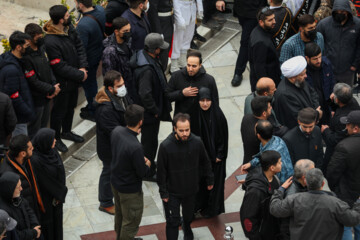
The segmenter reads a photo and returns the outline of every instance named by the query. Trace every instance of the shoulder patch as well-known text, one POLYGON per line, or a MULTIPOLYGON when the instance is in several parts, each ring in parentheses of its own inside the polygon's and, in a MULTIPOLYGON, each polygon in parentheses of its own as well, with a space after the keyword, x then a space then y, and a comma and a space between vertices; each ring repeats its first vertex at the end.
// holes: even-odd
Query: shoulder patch
POLYGON ((252 227, 252 223, 250 219, 246 218, 244 221, 245 230, 248 232, 251 232, 253 225, 252 227))
POLYGON ((32 77, 35 73, 35 71, 33 70, 29 71, 26 71, 25 73, 25 77, 28 78, 32 77))
POLYGON ((18 91, 14 93, 10 96, 11 99, 15 99, 19 97, 19 92, 18 91))
POLYGON ((56 58, 58 59, 54 59, 50 61, 51 66, 52 65, 55 65, 59 63, 60 63, 60 59, 56 58))

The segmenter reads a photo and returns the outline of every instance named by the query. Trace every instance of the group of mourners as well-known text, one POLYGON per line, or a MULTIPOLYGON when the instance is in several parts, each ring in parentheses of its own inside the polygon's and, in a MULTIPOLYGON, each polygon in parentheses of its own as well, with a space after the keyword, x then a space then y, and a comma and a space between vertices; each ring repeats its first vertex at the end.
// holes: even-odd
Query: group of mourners
MULTIPOLYGON (((50 19, 42 28, 33 22, 26 26, 24 32, 16 31, 9 38, 11 50, 0 57, 0 110, 4 118, 0 120, 0 144, 8 145, 0 166, 0 233, 8 239, 63 239, 62 222, 62 208, 67 192, 64 167, 59 152, 69 151, 62 139, 82 143, 85 139, 71 131, 74 113, 78 98, 78 87, 82 85, 88 103, 79 114, 82 118, 96 122, 97 154, 103 165, 99 181, 99 210, 115 216, 116 239, 121 240, 136 239, 144 207, 142 184, 143 180, 157 182, 166 220, 166 239, 177 240, 181 225, 185 239, 195 239, 191 227, 194 216, 208 218, 215 217, 225 212, 224 199, 229 132, 226 118, 219 105, 220 101, 215 79, 203 68, 201 51, 189 49, 195 33, 195 19, 203 17, 204 24, 212 27, 224 21, 214 11, 228 11, 224 1, 204 1, 205 13, 201 1, 176 0, 172 1, 124 0, 109 1, 107 8, 92 5, 92 0, 74 0, 81 17, 74 28, 72 17, 67 8, 61 5, 52 6, 49 11, 50 19), (173 122, 168 136, 159 146, 158 137, 161 121, 173 122), (103 85, 98 91, 97 79, 99 63, 102 69, 103 85), (165 75, 169 55, 171 59, 170 79, 165 75), (176 102, 172 118, 172 102, 176 102)), ((255 239, 351 239, 353 226, 356 240, 360 235, 360 166, 358 159, 360 142, 360 107, 353 95, 353 89, 360 64, 360 23, 348 0, 323 1, 309 0, 261 0, 245 1, 235 0, 233 9, 242 27, 241 44, 232 83, 233 87, 241 85, 243 74, 249 61, 251 94, 245 98, 244 113, 240 128, 244 152, 243 163, 239 170, 247 176, 241 183, 245 192, 240 211, 240 219, 246 238, 255 239), (332 193, 323 191, 325 175, 332 193), (332 7, 332 12, 325 11, 327 7, 332 7)))

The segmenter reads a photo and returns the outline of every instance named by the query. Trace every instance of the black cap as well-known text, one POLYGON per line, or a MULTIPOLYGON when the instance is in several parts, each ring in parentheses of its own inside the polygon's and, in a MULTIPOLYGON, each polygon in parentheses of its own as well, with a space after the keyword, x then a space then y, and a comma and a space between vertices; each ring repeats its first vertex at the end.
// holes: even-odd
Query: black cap
POLYGON ((6 231, 11 231, 16 227, 17 223, 17 221, 10 217, 6 211, 0 209, 0 221, 5 222, 6 226, 6 231))
POLYGON ((357 111, 353 111, 349 113, 346 117, 342 117, 340 118, 340 122, 343 124, 360 124, 360 110, 355 110, 357 111))
POLYGON ((168 44, 165 40, 164 42, 164 38, 161 34, 157 33, 149 33, 145 38, 144 45, 148 47, 150 49, 154 50, 158 48, 163 49, 167 49, 169 46, 169 42, 168 44))

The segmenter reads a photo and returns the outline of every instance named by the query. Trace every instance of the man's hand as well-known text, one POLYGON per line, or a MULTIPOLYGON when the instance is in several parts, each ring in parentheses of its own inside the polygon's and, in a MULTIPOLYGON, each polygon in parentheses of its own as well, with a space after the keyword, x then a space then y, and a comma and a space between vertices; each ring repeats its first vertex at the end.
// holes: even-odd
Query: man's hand
POLYGON ((330 97, 331 101, 334 101, 334 93, 331 93, 330 97))
POLYGON ((84 77, 82 81, 84 82, 87 78, 88 77, 87 72, 85 68, 80 68, 79 70, 84 72, 84 77))
POLYGON ((292 181, 293 177, 292 175, 291 177, 286 180, 282 185, 283 188, 286 189, 291 185, 293 180, 292 181))
POLYGON ((355 72, 357 70, 356 67, 352 66, 350 68, 351 71, 355 72))
POLYGON ((198 90, 198 88, 189 86, 190 87, 184 88, 182 92, 185 97, 190 97, 197 96, 198 90))
POLYGON ((144 157, 145 161, 145 163, 149 168, 151 166, 151 162, 148 158, 144 157))
POLYGON ((207 188, 209 191, 213 189, 213 185, 208 185, 207 188))
POLYGON ((39 226, 35 226, 34 228, 37 232, 37 234, 36 238, 40 238, 41 233, 41 229, 39 228, 41 228, 40 224, 39 226))
POLYGON ((169 198, 164 198, 162 199, 166 204, 168 202, 169 198))
POLYGON ((327 125, 322 125, 321 128, 321 132, 322 134, 325 130, 326 129, 330 127, 327 125))
POLYGON ((246 170, 250 169, 251 165, 251 163, 247 163, 243 165, 240 167, 240 169, 241 173, 239 174, 245 174, 249 171, 246 170))
POLYGON ((225 9, 225 2, 221 0, 219 1, 217 1, 216 4, 216 9, 219 11, 224 11, 225 9))
POLYGON ((221 159, 217 158, 216 159, 216 163, 218 163, 222 161, 221 159))
POLYGON ((243 179, 236 182, 239 184, 244 184, 245 183, 245 179, 243 179))
POLYGON ((55 90, 53 94, 58 95, 58 94, 61 90, 60 85, 60 83, 58 83, 54 85, 55 89, 55 90))
POLYGON ((318 106, 318 108, 316 108, 316 111, 320 112, 319 113, 319 119, 321 119, 323 115, 323 111, 321 110, 321 106, 318 106))

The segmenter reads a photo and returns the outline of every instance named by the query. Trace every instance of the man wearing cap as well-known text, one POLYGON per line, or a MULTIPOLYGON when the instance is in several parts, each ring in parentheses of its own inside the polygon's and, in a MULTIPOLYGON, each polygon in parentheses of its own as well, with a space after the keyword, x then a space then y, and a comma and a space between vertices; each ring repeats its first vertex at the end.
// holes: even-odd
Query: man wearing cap
POLYGON ((297 116, 299 111, 304 108, 309 107, 317 110, 319 114, 320 119, 322 115, 322 111, 319 105, 318 95, 315 90, 308 85, 305 79, 307 77, 306 72, 307 62, 303 56, 296 56, 284 62, 281 68, 282 73, 285 77, 280 83, 275 94, 275 100, 273 106, 277 117, 280 123, 284 125, 290 129, 297 126, 297 116))
POLYGON ((158 145, 158 137, 160 121, 171 121, 170 113, 172 109, 169 101, 165 94, 165 90, 167 86, 167 81, 158 58, 162 50, 166 50, 169 46, 169 43, 165 42, 162 36, 158 33, 149 33, 145 39, 145 47, 132 56, 130 63, 134 68, 134 75, 133 75, 139 98, 138 104, 144 107, 145 111, 144 118, 144 122, 142 128, 141 142, 144 149, 144 154, 151 162, 151 174, 153 177, 147 180, 155 180, 156 166, 154 162, 158 145))
POLYGON ((18 236, 15 230, 16 224, 17 226, 17 221, 10 217, 8 213, 5 211, 1 209, 0 210, 0 225, 2 222, 5 226, 5 230, 2 230, 0 227, 0 239, 4 239, 2 237, 6 238, 6 240, 17 240, 18 238, 18 236))
MULTIPOLYGON (((351 111, 346 117, 341 117, 339 121, 343 124, 346 124, 346 129, 349 136, 338 143, 327 168, 327 178, 330 189, 336 193, 337 197, 346 202, 351 206, 352 206, 360 195, 360 166, 359 162, 360 150, 360 110, 351 111)), ((352 235, 350 227, 345 227, 344 232, 344 239, 352 239, 351 236, 352 235)), ((360 224, 354 227, 356 232, 360 232, 360 224)))

